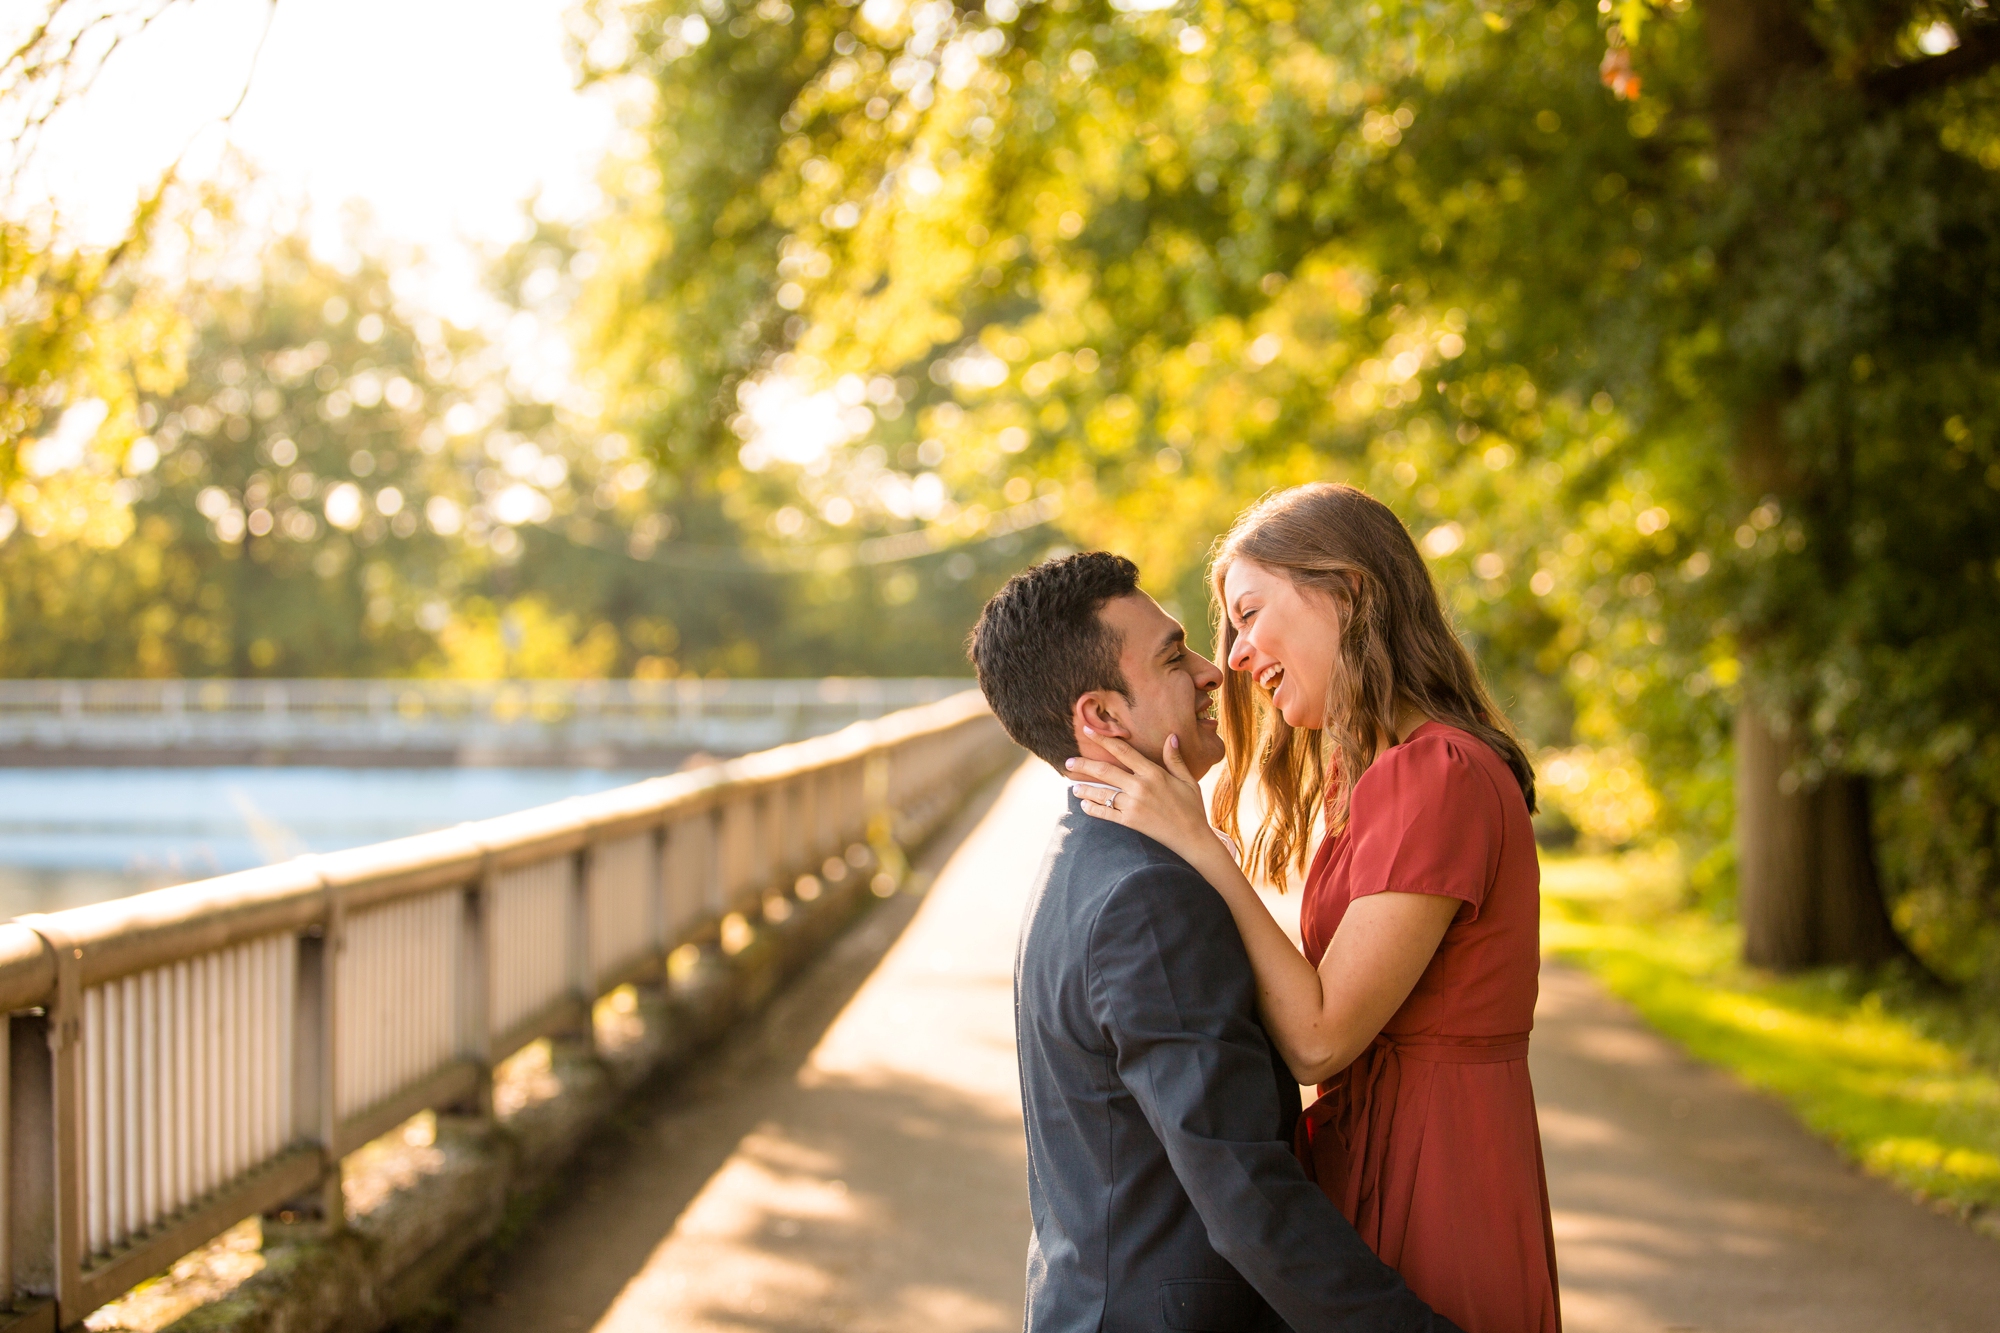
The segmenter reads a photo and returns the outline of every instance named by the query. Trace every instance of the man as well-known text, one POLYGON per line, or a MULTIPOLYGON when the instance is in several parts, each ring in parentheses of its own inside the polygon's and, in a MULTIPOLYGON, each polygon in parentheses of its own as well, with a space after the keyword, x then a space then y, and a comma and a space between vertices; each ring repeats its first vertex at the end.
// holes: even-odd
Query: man
MULTIPOLYGON (((1300 1109, 1297 1087, 1258 1023, 1251 966, 1223 899, 1182 859, 1134 831, 1086 816, 1074 795, 1047 854, 1023 924, 1016 962, 1016 1027, 1029 1155, 1028 1333, 1113 1333, 1158 1328, 1216 1333, 1458 1333, 1380 1262, 1296 1162, 1288 1143, 1300 1109)), ((1011 737, 1059 770, 1070 757, 1109 758, 1088 733, 1118 737, 1158 761, 1171 733, 1196 777, 1224 756, 1210 697, 1222 680, 1215 666, 1190 650, 1181 626, 1138 588, 1136 566, 1113 553, 1089 552, 1049 561, 1013 578, 986 606, 970 644, 982 691, 1011 737)))

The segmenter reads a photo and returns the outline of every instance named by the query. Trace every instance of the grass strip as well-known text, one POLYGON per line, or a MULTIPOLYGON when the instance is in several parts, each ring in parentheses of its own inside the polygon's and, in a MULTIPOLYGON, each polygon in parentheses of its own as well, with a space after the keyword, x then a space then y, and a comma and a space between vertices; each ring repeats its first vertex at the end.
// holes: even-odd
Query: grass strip
POLYGON ((1995 1015, 1972 1012, 1967 1002, 1925 996, 1906 985, 1833 971, 1781 978, 1740 964, 1740 928, 1678 905, 1678 878, 1669 861, 1642 856, 1578 857, 1545 860, 1542 925, 1544 950, 1587 969, 1657 1029, 1696 1056, 1785 1101, 1805 1124, 1867 1170, 1970 1218, 2000 1208, 2000 1072, 1974 1053, 1991 1050, 1995 1015))

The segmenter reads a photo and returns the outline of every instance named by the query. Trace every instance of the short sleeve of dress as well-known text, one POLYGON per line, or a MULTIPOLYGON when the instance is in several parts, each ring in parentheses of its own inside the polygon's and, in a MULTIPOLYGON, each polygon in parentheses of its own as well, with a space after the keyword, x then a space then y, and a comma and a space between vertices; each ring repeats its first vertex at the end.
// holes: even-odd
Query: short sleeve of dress
POLYGON ((1491 776, 1461 746, 1481 741, 1432 733, 1415 737, 1379 756, 1356 785, 1347 824, 1353 839, 1347 878, 1351 899, 1382 892, 1435 894, 1460 899, 1464 904, 1454 921, 1476 920, 1497 871, 1505 816, 1491 776))

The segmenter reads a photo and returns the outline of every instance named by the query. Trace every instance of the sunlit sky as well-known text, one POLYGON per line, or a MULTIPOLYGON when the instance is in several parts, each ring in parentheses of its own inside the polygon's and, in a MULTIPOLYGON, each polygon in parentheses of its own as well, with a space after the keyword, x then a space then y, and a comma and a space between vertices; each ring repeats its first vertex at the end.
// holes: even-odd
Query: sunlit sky
MULTIPOLYGON (((382 236, 421 245, 430 261, 397 291, 462 324, 487 323, 495 312, 481 288, 481 253, 522 234, 524 201, 533 195, 543 216, 577 218, 595 208, 598 165, 620 133, 615 93, 604 89, 578 91, 569 59, 564 18, 578 0, 279 0, 274 14, 267 0, 183 0, 111 58, 93 89, 52 121, 12 207, 53 200, 69 235, 102 244, 122 236, 135 203, 180 154, 184 178, 212 176, 231 149, 253 162, 265 198, 308 204, 317 247, 330 256, 341 248, 342 206, 352 199, 366 203, 382 236), (227 125, 223 121, 248 79, 250 92, 227 125)), ((862 431, 861 394, 814 390, 779 377, 751 407, 758 441, 750 462, 808 463, 862 431)), ((508 349, 516 366, 568 366, 561 335, 544 328, 529 347, 508 349)), ((41 6, 0 2, 0 39, 10 38, 41 6)))
POLYGON ((185 170, 197 176, 213 170, 226 143, 248 155, 283 197, 310 201, 315 216, 329 224, 347 198, 366 201, 386 234, 421 244, 445 261, 462 240, 494 242, 519 234, 521 201, 539 189, 544 213, 573 217, 591 208, 596 164, 616 133, 616 117, 606 94, 577 92, 566 56, 563 19, 571 0, 280 0, 243 108, 225 129, 217 123, 241 92, 269 9, 268 0, 186 0, 114 57, 89 95, 52 122, 28 185, 35 196, 53 198, 79 234, 100 241, 120 233, 139 194, 192 142, 185 170))

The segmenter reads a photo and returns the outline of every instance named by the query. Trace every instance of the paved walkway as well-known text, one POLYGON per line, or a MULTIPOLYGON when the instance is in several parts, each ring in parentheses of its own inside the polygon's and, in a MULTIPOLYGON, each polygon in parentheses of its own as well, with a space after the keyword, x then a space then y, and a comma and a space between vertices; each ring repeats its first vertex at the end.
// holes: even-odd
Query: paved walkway
POLYGON ((1993 1333, 2000 1328, 2000 1245, 1954 1220, 1926 1210, 1844 1164, 1830 1147, 1805 1132, 1784 1108, 1680 1054, 1578 971, 1545 966, 1531 1058, 1555 1219, 1565 1325, 1569 1333, 1675 1330, 1725 1333, 1993 1333))
MULTIPOLYGON (((772 1009, 752 1039, 594 1148, 565 1193, 500 1265, 485 1303, 463 1312, 462 1327, 480 1333, 839 1330, 843 1333, 980 1333, 1019 1329, 1027 1216, 1011 1021, 1011 951, 1023 896, 1063 796, 1060 780, 1031 764, 965 814, 960 837, 945 837, 932 892, 883 905, 772 1009)), ((1577 973, 1548 969, 1533 1056, 1556 1220, 1568 1333, 1994 1333, 2000 1323, 2000 1247, 1850 1171, 1776 1107, 1678 1056, 1577 973)))

